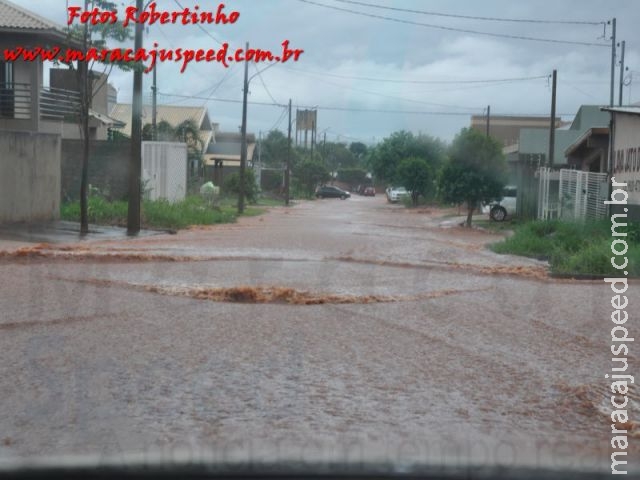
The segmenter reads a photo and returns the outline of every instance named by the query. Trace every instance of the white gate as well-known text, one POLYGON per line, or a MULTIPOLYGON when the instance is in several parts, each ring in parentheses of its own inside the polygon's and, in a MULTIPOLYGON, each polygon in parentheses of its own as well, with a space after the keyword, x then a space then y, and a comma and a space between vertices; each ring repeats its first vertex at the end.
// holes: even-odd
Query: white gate
POLYGON ((537 172, 539 180, 538 187, 538 205, 537 218, 543 220, 549 220, 557 217, 558 213, 558 206, 557 195, 553 195, 557 189, 557 183, 559 179, 559 172, 548 167, 540 167, 537 172))
POLYGON ((185 143, 165 142, 142 142, 142 176, 145 192, 150 200, 165 199, 173 202, 183 200, 186 194, 187 186, 187 147, 185 143))
POLYGON ((561 169, 559 176, 560 181, 559 186, 559 218, 570 220, 596 219, 605 218, 607 213, 604 201, 607 197, 608 190, 607 177, 607 173, 596 173, 565 169, 561 169))

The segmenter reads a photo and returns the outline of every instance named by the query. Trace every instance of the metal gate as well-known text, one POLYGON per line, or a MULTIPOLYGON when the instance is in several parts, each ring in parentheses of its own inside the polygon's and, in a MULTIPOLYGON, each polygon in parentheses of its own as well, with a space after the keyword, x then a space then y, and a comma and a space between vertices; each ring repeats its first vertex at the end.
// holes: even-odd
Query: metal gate
POLYGON ((539 179, 538 190, 538 205, 537 218, 543 220, 547 220, 555 218, 558 216, 558 190, 559 172, 548 167, 540 167, 537 172, 537 175, 539 179))
POLYGON ((598 219, 606 217, 607 211, 604 202, 607 198, 608 190, 607 177, 607 173, 596 173, 565 169, 561 169, 559 173, 558 217, 562 219, 569 220, 598 219))

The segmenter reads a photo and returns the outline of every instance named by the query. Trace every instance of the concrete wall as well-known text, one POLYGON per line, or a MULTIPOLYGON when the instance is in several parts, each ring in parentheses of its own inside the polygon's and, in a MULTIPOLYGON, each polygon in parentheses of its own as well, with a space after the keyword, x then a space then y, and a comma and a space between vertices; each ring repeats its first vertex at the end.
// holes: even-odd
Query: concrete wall
POLYGON ((59 136, 32 132, 0 131, 0 223, 50 220, 59 218, 61 179, 60 173, 61 141, 59 136))
MULTIPOLYGON (((127 198, 128 186, 129 159, 131 152, 130 139, 115 141, 95 141, 91 143, 89 163, 89 184, 100 189, 110 200, 119 200, 127 198)), ((82 165, 82 141, 63 139, 62 144, 62 200, 79 200, 82 165)))

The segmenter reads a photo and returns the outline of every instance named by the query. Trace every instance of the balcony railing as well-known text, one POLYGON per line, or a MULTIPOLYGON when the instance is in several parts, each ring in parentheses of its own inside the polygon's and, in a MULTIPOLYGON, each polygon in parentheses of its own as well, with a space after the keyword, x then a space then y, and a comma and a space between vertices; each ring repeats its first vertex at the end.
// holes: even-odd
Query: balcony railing
POLYGON ((42 87, 40 94, 40 115, 41 119, 50 120, 77 121, 80 110, 81 101, 79 92, 54 88, 42 87))
POLYGON ((30 84, 14 83, 0 83, 0 119, 23 119, 27 120, 31 118, 31 88, 30 84))
MULTIPOLYGON (((44 87, 40 91, 40 102, 39 115, 41 120, 66 121, 72 122, 77 121, 80 110, 80 96, 79 92, 54 88, 44 87)), ((30 84, 18 83, 0 83, 0 119, 30 120, 32 116, 32 89, 30 84)))

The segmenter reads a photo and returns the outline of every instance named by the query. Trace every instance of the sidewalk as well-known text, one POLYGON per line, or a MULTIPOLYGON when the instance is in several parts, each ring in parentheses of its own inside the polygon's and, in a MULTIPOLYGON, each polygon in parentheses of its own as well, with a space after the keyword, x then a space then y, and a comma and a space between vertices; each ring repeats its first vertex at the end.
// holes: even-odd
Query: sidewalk
MULTIPOLYGON (((49 243, 53 244, 72 243, 83 241, 97 241, 129 239, 125 228, 117 227, 90 225, 88 235, 80 236, 80 226, 78 222, 62 221, 51 221, 38 223, 20 223, 0 225, 0 250, 10 250, 23 247, 35 243, 49 243)), ((166 233, 161 231, 141 230, 138 237, 151 236, 166 233)))

